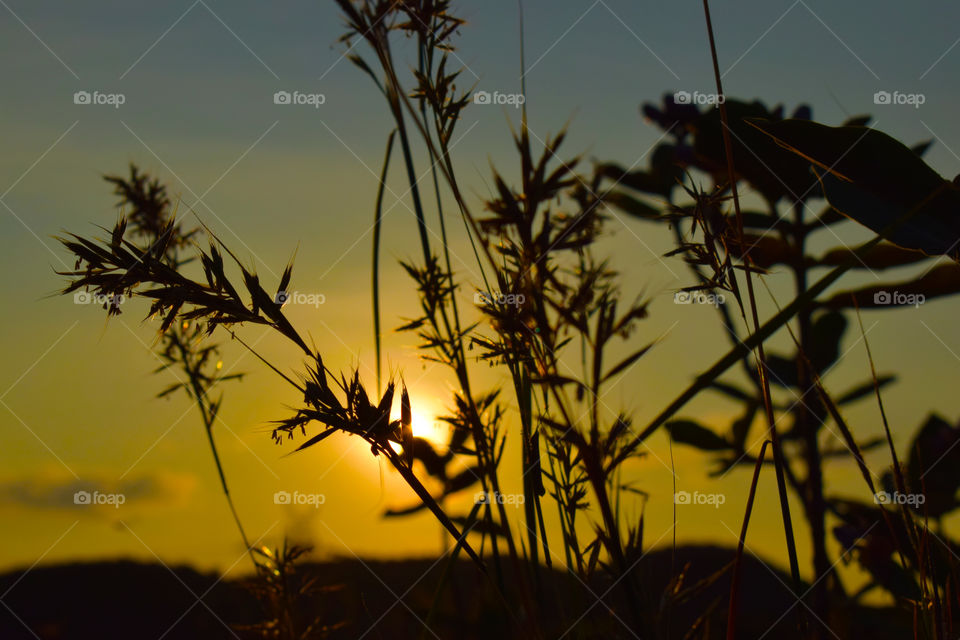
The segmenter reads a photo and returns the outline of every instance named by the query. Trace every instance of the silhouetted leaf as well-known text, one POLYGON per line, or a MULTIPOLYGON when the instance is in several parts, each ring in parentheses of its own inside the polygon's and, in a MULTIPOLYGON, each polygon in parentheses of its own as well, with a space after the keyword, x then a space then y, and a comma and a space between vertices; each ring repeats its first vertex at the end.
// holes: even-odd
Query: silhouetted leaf
POLYGON ((749 401, 754 398, 746 391, 734 385, 725 383, 720 381, 715 381, 709 386, 715 389, 726 395, 738 400, 745 401, 749 401))
POLYGON ((329 436, 337 430, 332 428, 311 438, 302 444, 293 451, 296 452, 300 451, 316 444, 323 440, 329 436))
POLYGON ((950 295, 960 292, 960 265, 953 263, 944 263, 935 267, 915 280, 898 283, 889 283, 838 293, 819 305, 834 309, 853 308, 855 298, 857 306, 864 308, 901 308, 905 305, 915 305, 920 303, 921 299, 915 296, 923 296, 923 302, 933 298, 950 295))
MULTIPOLYGON (((871 380, 856 387, 839 396, 835 401, 838 406, 851 403, 874 393, 874 382, 871 380)), ((896 375, 882 375, 877 377, 877 387, 882 388, 895 381, 896 375)))
POLYGON ((910 491, 916 493, 923 492, 926 497, 925 503, 916 507, 917 512, 927 513, 932 517, 937 518, 959 506, 955 496, 960 486, 960 427, 953 426, 937 414, 932 414, 919 430, 911 445, 907 465, 907 473, 910 491))
POLYGON ((692 446, 701 450, 716 451, 731 449, 731 445, 725 440, 710 430, 691 420, 678 420, 668 422, 664 425, 670 433, 674 441, 692 446))
MULTIPOLYGON (((818 194, 819 186, 806 161, 783 150, 768 137, 747 123, 749 119, 779 120, 780 115, 770 111, 759 101, 749 103, 728 99, 725 106, 729 123, 734 163, 737 173, 763 194, 766 199, 775 202, 781 198, 791 200, 818 194)), ((726 182, 726 158, 721 120, 719 109, 714 108, 704 114, 694 125, 695 131, 694 150, 697 156, 697 165, 716 176, 719 182, 726 182)))
POLYGON ((766 269, 776 264, 794 264, 796 259, 796 250, 786 241, 778 235, 769 234, 759 235, 744 233, 742 246, 737 239, 731 238, 728 242, 728 246, 732 254, 740 258, 748 250, 752 262, 758 267, 766 269))
POLYGON ((842 313, 830 311, 819 315, 813 321, 811 326, 809 351, 806 355, 817 373, 822 373, 839 358, 841 340, 847 326, 847 321, 842 313))
POLYGON ((414 448, 412 422, 412 413, 409 395, 406 387, 404 383, 402 390, 401 399, 401 419, 402 441, 404 456, 408 466, 412 466, 413 460, 414 448))
POLYGON ((960 241, 960 191, 931 168, 912 150, 897 140, 877 130, 856 126, 830 127, 813 122, 800 120, 787 120, 776 122, 752 118, 748 123, 768 135, 780 145, 815 165, 826 197, 834 208, 876 232, 881 231, 929 198, 915 215, 889 234, 888 240, 900 246, 919 250, 930 255, 948 254, 957 258, 960 241))
POLYGON ((620 362, 610 370, 602 377, 601 382, 606 381, 630 367, 635 362, 645 354, 654 345, 651 343, 641 348, 620 362))
MULTIPOLYGON (((874 270, 879 270, 911 264, 925 260, 930 257, 917 250, 907 249, 890 243, 884 242, 875 246, 858 260, 854 260, 854 268, 864 268, 874 270)), ((845 263, 853 254, 853 250, 848 248, 837 248, 828 252, 815 261, 818 266, 836 266, 845 263)))
POLYGON ((638 199, 619 191, 614 191, 603 197, 606 204, 611 205, 624 212, 632 216, 643 219, 653 220, 657 220, 663 217, 662 211, 638 199))
POLYGON ((797 363, 795 359, 768 352, 766 355, 766 365, 769 375, 768 377, 769 381, 782 387, 796 387, 798 384, 798 374, 797 363))

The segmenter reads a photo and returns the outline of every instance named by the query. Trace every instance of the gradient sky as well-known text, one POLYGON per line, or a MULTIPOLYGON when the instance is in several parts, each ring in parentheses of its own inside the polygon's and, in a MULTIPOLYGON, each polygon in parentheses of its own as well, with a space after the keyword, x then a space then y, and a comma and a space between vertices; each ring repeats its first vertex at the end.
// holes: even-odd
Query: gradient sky
MULTIPOLYGON (((331 369, 356 366, 373 381, 369 278, 370 224, 389 116, 370 80, 342 57, 342 22, 332 2, 34 2, 3 0, 0 5, 0 128, 0 258, 2 269, 0 420, 4 435, 0 458, 0 568, 120 555, 227 570, 245 563, 195 411, 185 397, 152 398, 173 379, 153 375, 155 326, 140 322, 147 307, 132 302, 109 324, 100 309, 52 295, 64 282, 53 271, 73 266, 52 236, 67 231, 89 235, 116 221, 115 198, 99 175, 124 172, 131 161, 151 171, 272 284, 296 250, 293 290, 326 296, 322 307, 290 307, 294 323, 313 338, 331 369), (76 508, 71 497, 78 488, 123 492, 129 500, 119 508, 76 508), (324 94, 320 108, 273 104, 276 90, 324 94), (123 106, 73 104, 76 91, 124 94, 123 106)), ((957 124, 960 7, 954 3, 878 1, 865 5, 809 0, 744 0, 712 3, 726 94, 789 107, 808 102, 820 122, 839 125, 848 115, 874 113, 875 126, 909 143, 935 138, 926 160, 947 178, 960 171, 960 128, 957 124), (874 105, 877 90, 925 94, 923 107, 874 105)), ((570 123, 566 154, 632 165, 656 143, 661 131, 641 119, 637 106, 677 90, 711 92, 712 73, 700 2, 530 0, 524 3, 530 129, 540 139, 570 123)), ((268 436, 268 421, 287 415, 296 395, 241 349, 224 347, 224 369, 250 372, 244 383, 227 385, 218 441, 241 515, 253 537, 274 544, 285 534, 314 542, 321 553, 383 556, 437 552, 441 533, 430 516, 384 521, 382 509, 412 500, 393 472, 380 466, 357 441, 338 436, 288 459, 268 436), (273 492, 294 489, 326 495, 320 509, 274 506, 273 492)), ((659 258, 672 246, 669 232, 634 220, 615 218, 599 248, 623 274, 626 297, 642 293, 654 301, 636 342, 666 338, 614 387, 604 402, 632 411, 637 424, 644 424, 729 347, 711 309, 672 305, 672 294, 691 279, 680 260, 659 258)), ((956 382, 960 366, 955 299, 911 309, 862 314, 878 368, 902 374, 884 398, 900 448, 930 410, 957 419, 956 382)), ((458 40, 463 88, 512 93, 519 90, 519 30, 516 2, 458 2, 467 24, 458 40)), ((679 489, 726 493, 724 507, 680 510, 676 534, 681 541, 706 540, 730 546, 739 530, 749 469, 708 481, 709 459, 682 447, 674 448, 679 489)), ((491 162, 511 180, 516 168, 508 124, 519 120, 511 107, 473 105, 460 123, 454 161, 475 207, 489 190, 491 162)), ((398 164, 389 182, 384 247, 384 324, 393 328, 416 312, 412 286, 395 261, 420 255, 398 164)), ((651 493, 646 520, 647 544, 669 544, 673 510, 667 439, 658 434, 646 459, 629 463, 628 475, 651 493)), ((446 408, 453 379, 443 370, 423 364, 406 335, 386 338, 386 363, 410 383, 417 412, 429 417, 446 408)), ((772 475, 764 473, 747 548, 782 563, 783 543, 772 475)), ((863 341, 850 330, 843 359, 825 381, 838 393, 869 377, 863 341)), ((242 335, 290 372, 301 368, 297 351, 254 326, 242 335)), ((868 499, 853 463, 830 462, 830 491, 868 499)), ((727 425, 734 407, 704 394, 683 411, 710 424, 727 425)), ((882 433, 875 406, 866 401, 846 413, 859 438, 882 433)), ((466 284, 479 280, 459 224, 454 233, 455 269, 466 284)), ((836 237, 821 238, 822 249, 867 239, 869 232, 847 223, 836 237)), ((777 273, 768 278, 780 304, 789 298, 777 273)), ((841 280, 840 289, 877 278, 862 273, 841 280)), ((879 472, 887 461, 880 453, 867 461, 879 472)), ((471 493, 450 505, 465 510, 471 493)), ((883 280, 906 280, 909 269, 883 280)), ((807 557, 805 530, 797 536, 807 557)), ((776 309, 764 295, 763 312, 776 309)))

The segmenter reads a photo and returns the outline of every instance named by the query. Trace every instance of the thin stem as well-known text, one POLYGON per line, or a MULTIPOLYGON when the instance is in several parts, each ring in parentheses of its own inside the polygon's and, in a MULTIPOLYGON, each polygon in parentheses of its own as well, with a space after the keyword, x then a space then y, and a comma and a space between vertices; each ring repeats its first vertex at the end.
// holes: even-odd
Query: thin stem
POLYGON ((381 390, 382 372, 380 305, 379 270, 380 241, 382 228, 382 206, 388 169, 394 140, 397 130, 395 129, 389 134, 380 178, 375 208, 375 216, 373 236, 372 277, 372 288, 376 367, 377 389, 379 395, 381 390))
MULTIPOLYGON (((795 592, 800 593, 800 581, 796 547, 783 470, 785 462, 773 411, 769 385, 766 373, 766 361, 762 339, 755 344, 759 378, 761 385, 765 413, 769 427, 769 434, 772 441, 778 489, 792 579, 795 592)), ((743 217, 741 213, 728 118, 724 99, 719 101, 719 105, 728 176, 734 204, 739 240, 742 246, 747 246, 744 242, 743 217)), ((703 0, 704 9, 717 91, 720 96, 724 96, 713 29, 708 0, 703 0)), ((745 275, 754 333, 760 330, 760 325, 749 260, 749 248, 744 253, 743 260, 749 267, 745 270, 745 275)), ((736 283, 736 275, 732 274, 731 280, 736 283)))
POLYGON ((206 403, 206 394, 199 378, 199 371, 191 362, 190 354, 184 342, 185 337, 174 330, 170 338, 178 348, 183 370, 188 376, 195 401, 200 411, 208 442, 218 473, 222 490, 248 555, 256 570, 260 569, 253 552, 252 546, 243 526, 230 493, 225 474, 213 435, 213 429, 215 418, 214 413, 206 403))

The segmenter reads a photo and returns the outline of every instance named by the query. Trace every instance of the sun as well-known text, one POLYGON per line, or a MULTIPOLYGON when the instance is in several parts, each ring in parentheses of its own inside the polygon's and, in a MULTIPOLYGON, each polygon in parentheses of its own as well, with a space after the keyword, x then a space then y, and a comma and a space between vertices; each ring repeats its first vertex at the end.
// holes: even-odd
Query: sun
POLYGON ((435 416, 426 412, 415 409, 412 412, 412 428, 414 436, 422 438, 426 440, 436 447, 446 447, 449 440, 449 432, 448 427, 435 416))
MULTIPOLYGON (((427 441, 436 450, 441 453, 447 449, 449 442, 449 428, 441 421, 431 414, 423 411, 418 411, 414 409, 411 416, 413 435, 427 441)), ((391 441, 390 443, 393 449, 398 453, 402 453, 403 449, 400 443, 391 441)))

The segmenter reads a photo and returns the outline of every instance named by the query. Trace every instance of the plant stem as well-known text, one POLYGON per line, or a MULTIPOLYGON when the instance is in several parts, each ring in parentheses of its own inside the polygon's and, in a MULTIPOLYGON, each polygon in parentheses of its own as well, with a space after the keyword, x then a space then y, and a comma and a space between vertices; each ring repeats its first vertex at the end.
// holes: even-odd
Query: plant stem
MULTIPOLYGON (((825 525, 826 505, 823 493, 822 461, 818 441, 818 426, 822 421, 805 402, 798 402, 795 410, 797 431, 803 436, 807 475, 802 496, 806 516, 810 529, 811 543, 813 551, 814 583, 812 591, 812 612, 819 620, 827 620, 829 603, 828 594, 829 583, 826 576, 830 571, 830 563, 826 548, 826 532, 825 525)), ((809 357, 813 346, 811 340, 811 306, 797 310, 798 335, 797 385, 802 394, 812 386, 810 371, 804 360, 809 357)), ((803 219, 804 203, 799 201, 794 204, 793 244, 794 258, 793 270, 797 295, 805 291, 807 286, 807 268, 805 264, 805 248, 806 232, 803 219)), ((820 625, 810 630, 817 636, 822 635, 820 625)))
POLYGON ((215 416, 206 403, 206 394, 199 378, 199 371, 192 365, 189 352, 184 342, 187 338, 174 329, 171 337, 179 351, 183 370, 188 376, 195 401, 200 411, 208 442, 218 473, 222 490, 248 555, 256 570, 260 568, 253 553, 252 546, 243 526, 230 493, 225 474, 220 458, 213 434, 215 416))
MULTIPOLYGON (((755 344, 759 378, 773 451, 781 510, 793 584, 795 592, 800 594, 800 582, 796 548, 783 469, 786 464, 774 417, 768 379, 766 373, 766 361, 762 338, 755 344)), ((733 197, 739 242, 744 246, 743 218, 740 206, 730 133, 725 101, 720 100, 718 106, 720 111, 728 177, 733 197)), ((723 96, 722 79, 720 74, 714 34, 708 0, 703 0, 706 21, 716 85, 719 95, 723 96)), ((754 331, 758 333, 760 326, 752 277, 749 265, 749 248, 742 257, 746 265, 745 276, 754 331)), ((736 275, 732 274, 731 280, 736 283, 736 275)))
POLYGON ((382 206, 388 169, 394 140, 397 131, 395 128, 389 135, 385 152, 382 171, 380 176, 375 208, 375 217, 373 235, 372 293, 373 299, 374 328, 377 388, 378 395, 381 390, 381 369, 382 365, 381 348, 381 334, 379 292, 379 264, 380 242, 382 227, 382 206))

